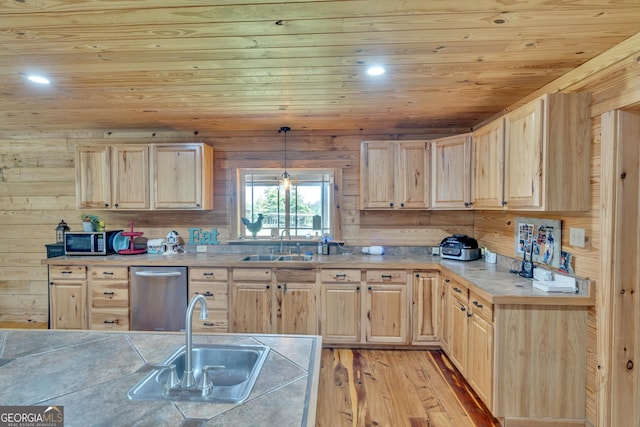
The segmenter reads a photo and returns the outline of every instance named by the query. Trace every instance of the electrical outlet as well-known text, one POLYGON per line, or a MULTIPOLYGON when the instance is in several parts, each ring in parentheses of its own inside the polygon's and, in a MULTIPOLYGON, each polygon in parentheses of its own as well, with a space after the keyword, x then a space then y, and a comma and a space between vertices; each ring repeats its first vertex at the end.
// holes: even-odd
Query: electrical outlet
POLYGON ((584 247, 585 245, 585 229, 583 228, 570 228, 570 242, 569 242, 571 246, 580 247, 584 247))
POLYGON ((207 246, 205 245, 198 245, 196 248, 196 252, 201 253, 206 253, 207 251, 207 246))
POLYGON ((432 247, 431 250, 431 254, 432 256, 436 256, 439 255, 440 251, 440 248, 438 247, 432 247))

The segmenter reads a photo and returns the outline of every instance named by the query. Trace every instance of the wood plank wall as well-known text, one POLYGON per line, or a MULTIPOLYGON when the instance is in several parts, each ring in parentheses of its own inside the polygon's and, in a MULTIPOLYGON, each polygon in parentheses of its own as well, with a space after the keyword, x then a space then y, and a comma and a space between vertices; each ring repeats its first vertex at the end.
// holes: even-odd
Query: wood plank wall
MULTIPOLYGON (((78 144, 206 141, 216 147, 215 199, 216 209, 211 212, 157 212, 151 215, 116 212, 103 214, 109 228, 126 227, 131 219, 148 237, 162 237, 172 228, 184 235, 189 226, 218 229, 221 241, 231 238, 228 209, 233 193, 229 187, 229 165, 240 162, 259 164, 264 159, 279 160, 282 148, 277 129, 284 124, 275 119, 273 135, 242 132, 211 135, 195 135, 191 132, 162 132, 151 130, 105 132, 88 130, 66 133, 31 133, 27 124, 23 133, 0 133, 0 320, 47 322, 47 274, 40 261, 45 255, 44 244, 55 241, 54 229, 62 217, 76 230, 80 229, 79 213, 75 208, 74 147, 78 144)), ((352 133, 312 132, 290 132, 288 148, 292 161, 312 160, 337 161, 345 166, 342 183, 341 218, 344 239, 351 245, 436 245, 441 237, 461 230, 477 237, 481 244, 501 254, 513 256, 513 222, 516 215, 560 219, 563 223, 563 247, 574 255, 574 268, 577 275, 594 279, 600 293, 607 292, 607 283, 599 283, 600 159, 600 114, 608 110, 640 104, 640 53, 632 39, 614 48, 616 61, 611 61, 612 53, 604 55, 606 61, 593 60, 539 91, 589 91, 593 93, 592 120, 591 212, 568 213, 440 212, 359 212, 358 207, 359 142, 364 139, 417 139, 444 136, 444 133, 423 134, 390 130, 385 134, 371 135, 359 130, 352 133), (586 229, 587 243, 585 248, 568 247, 568 231, 572 226, 586 229)), ((594 426, 598 413, 596 402, 595 372, 598 362, 596 351, 598 315, 594 307, 589 316, 589 356, 587 378, 587 418, 594 426)))

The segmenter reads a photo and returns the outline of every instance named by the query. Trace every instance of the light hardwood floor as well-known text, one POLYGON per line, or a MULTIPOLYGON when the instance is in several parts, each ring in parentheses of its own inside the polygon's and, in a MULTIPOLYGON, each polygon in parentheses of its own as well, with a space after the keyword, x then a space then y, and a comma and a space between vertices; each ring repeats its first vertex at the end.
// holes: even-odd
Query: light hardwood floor
POLYGON ((358 426, 389 426, 480 427, 501 425, 491 415, 466 382, 441 351, 411 350, 326 349, 322 353, 316 426, 321 427, 358 426))

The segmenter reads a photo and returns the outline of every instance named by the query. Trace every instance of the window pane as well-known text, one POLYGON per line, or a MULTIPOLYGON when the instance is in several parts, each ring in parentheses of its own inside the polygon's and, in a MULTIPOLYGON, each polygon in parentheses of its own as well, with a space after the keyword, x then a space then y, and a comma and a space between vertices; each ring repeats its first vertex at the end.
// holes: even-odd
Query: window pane
MULTIPOLYGON (((258 214, 263 214, 262 229, 257 233, 257 237, 270 237, 273 228, 279 233, 288 228, 292 237, 319 236, 325 233, 330 233, 332 199, 331 194, 332 171, 322 170, 312 170, 290 171, 292 178, 292 185, 288 191, 278 183, 283 170, 279 170, 241 171, 241 179, 243 183, 241 187, 244 191, 240 198, 245 204, 240 216, 246 218, 252 223, 258 221, 258 214)), ((251 233, 246 227, 242 226, 242 236, 251 238, 251 233)))

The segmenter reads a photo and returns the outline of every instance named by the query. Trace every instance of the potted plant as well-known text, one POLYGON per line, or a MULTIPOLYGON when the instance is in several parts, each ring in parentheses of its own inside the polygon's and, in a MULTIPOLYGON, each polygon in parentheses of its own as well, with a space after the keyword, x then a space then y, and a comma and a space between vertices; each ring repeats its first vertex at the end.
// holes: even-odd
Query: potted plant
POLYGON ((83 230, 86 231, 96 231, 98 227, 100 220, 98 216, 94 214, 83 213, 81 215, 83 230))

